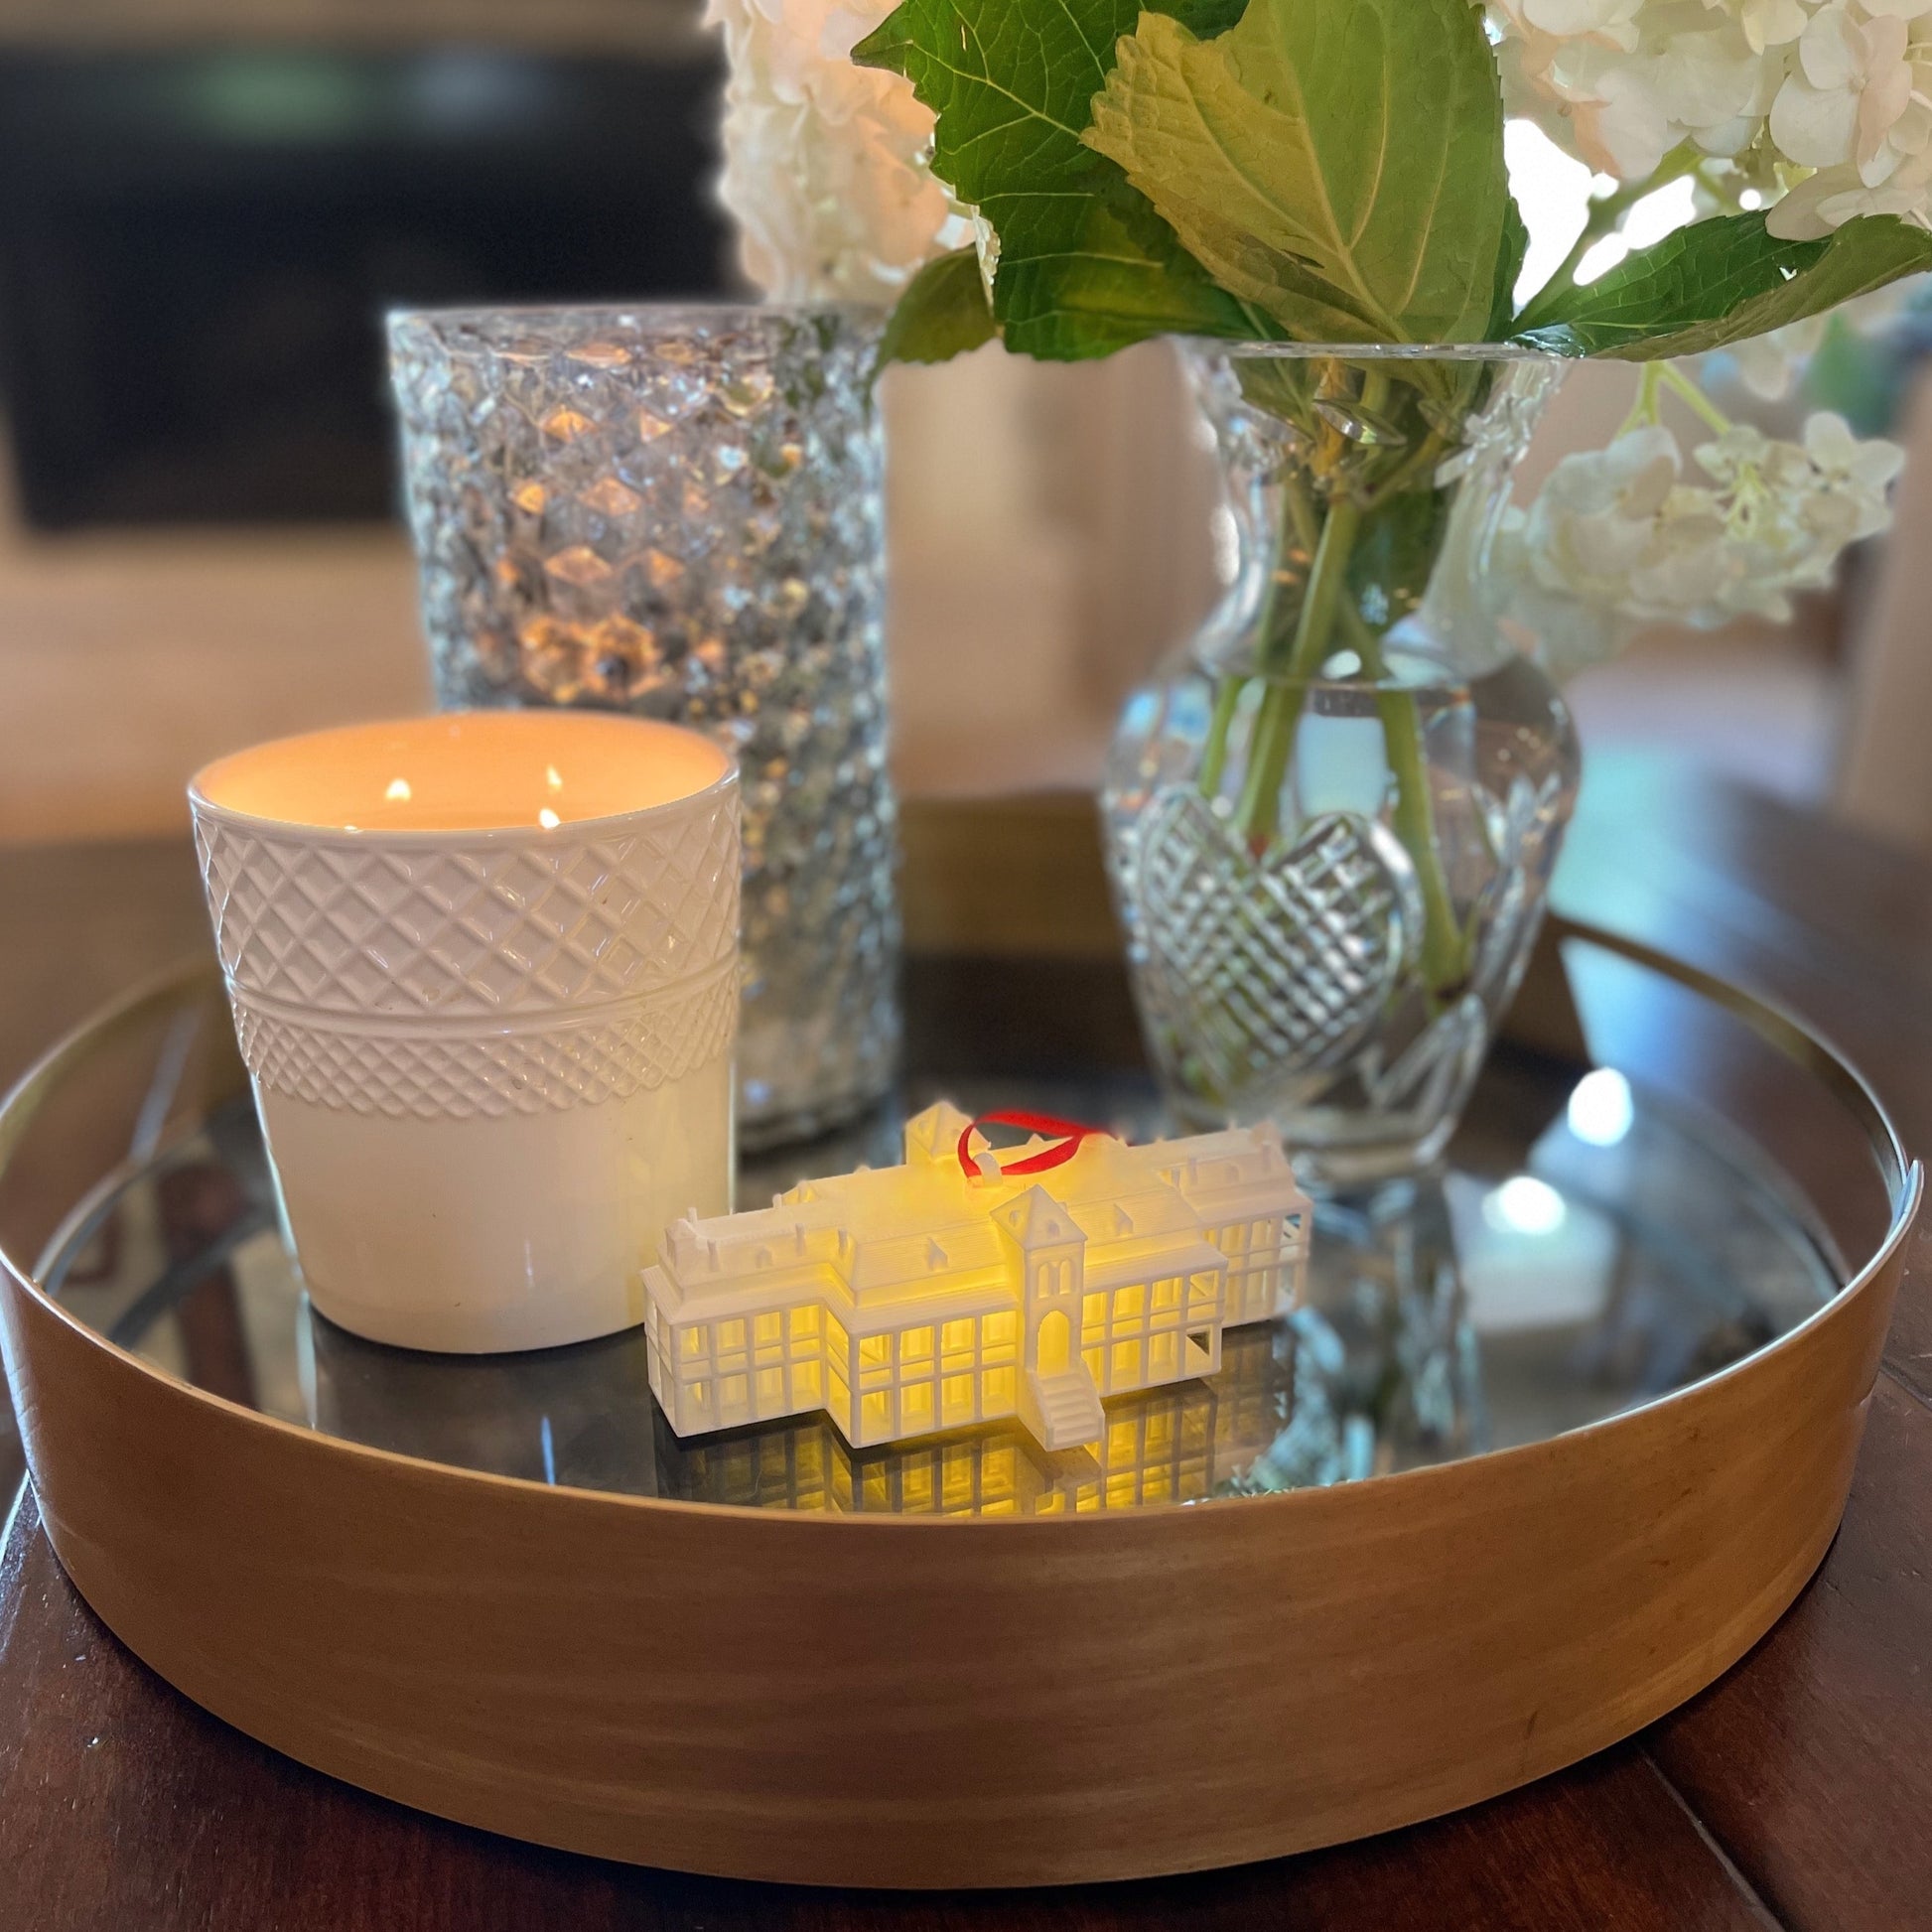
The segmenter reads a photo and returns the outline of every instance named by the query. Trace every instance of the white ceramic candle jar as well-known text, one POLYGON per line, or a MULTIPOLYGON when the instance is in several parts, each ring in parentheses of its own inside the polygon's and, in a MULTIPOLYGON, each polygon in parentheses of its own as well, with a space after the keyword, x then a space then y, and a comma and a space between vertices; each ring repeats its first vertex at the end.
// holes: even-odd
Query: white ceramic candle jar
POLYGON ((732 1045, 738 1010, 739 798, 734 766, 707 739, 673 727, 586 712, 505 710, 346 728, 272 743, 207 765, 189 788, 203 873, 242 1052, 252 1077, 291 1245, 316 1309, 371 1340, 435 1350, 480 1352, 543 1347, 610 1333, 643 1318, 641 1276, 667 1223, 690 1210, 725 1211, 732 1183, 732 1045))

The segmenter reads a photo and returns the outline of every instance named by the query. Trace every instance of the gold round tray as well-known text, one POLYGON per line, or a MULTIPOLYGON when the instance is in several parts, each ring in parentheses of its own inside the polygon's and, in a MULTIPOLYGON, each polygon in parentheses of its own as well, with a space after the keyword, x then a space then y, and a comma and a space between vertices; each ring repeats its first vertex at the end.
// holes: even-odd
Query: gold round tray
MULTIPOLYGON (((1010 1885, 1125 1878, 1260 1860, 1394 1827, 1483 1799, 1617 1741, 1709 1683, 1763 1635, 1823 1558, 1843 1510, 1921 1182, 1860 1075, 1789 1020, 1732 989, 1611 936, 1567 926, 1555 936, 1652 987, 1642 1029, 1691 1086, 1725 1085, 1756 1125, 1786 1123, 1792 1225, 1816 1225, 1819 1255, 1850 1227, 1863 1254, 1769 1341, 1747 1334, 1714 1373, 1691 1361, 1672 1392, 1528 1442, 1330 1484, 1172 1504, 951 1516, 828 1507, 690 1484, 669 1498, 535 1480, 357 1442, 226 1400, 92 1327, 17 1259, 0 1271, 7 1368, 49 1538, 83 1596, 134 1653, 210 1712, 298 1759, 390 1798, 500 1833, 620 1860, 755 1878, 885 1886, 1010 1885), (1746 1078, 1732 1035, 1756 1041, 1746 1078)), ((51 1053, 0 1108, 0 1168, 84 1177, 65 1198, 93 1202, 245 1091, 211 974, 176 975, 83 1029, 51 1053)), ((72 1256, 89 1223, 79 1209, 64 1231, 0 1224, 16 1251, 72 1256)), ((1525 1005, 1538 1048, 1571 1025, 1545 998, 1525 1005)))

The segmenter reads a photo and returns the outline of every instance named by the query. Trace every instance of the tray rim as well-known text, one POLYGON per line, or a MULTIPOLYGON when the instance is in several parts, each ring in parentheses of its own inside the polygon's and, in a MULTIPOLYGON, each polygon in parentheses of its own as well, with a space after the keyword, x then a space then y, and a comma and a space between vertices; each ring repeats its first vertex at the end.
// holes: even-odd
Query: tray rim
MULTIPOLYGON (((1156 1569, 1228 1538, 1231 1517, 1244 1540, 1264 1541, 1264 1526, 1321 1525, 1341 1510, 1410 1515, 1471 1487, 1489 1489, 1631 1440, 1692 1404, 1713 1404, 1840 1330, 1852 1373, 1876 1356, 1923 1184, 1881 1103, 1856 1068, 1791 1016, 1658 950, 1577 923, 1552 921, 1553 936, 1618 953, 1718 1002, 1822 1080, 1863 1125, 1891 1204, 1887 1235, 1833 1299, 1783 1335, 1712 1376, 1557 1438, 1329 1489, 1243 1498, 1240 1511, 1158 1505, 1088 1517, 959 1519, 784 1512, 549 1485, 330 1438, 195 1388, 116 1345, 42 1294, 13 1261, 0 1254, 0 1328, 49 1536, 79 1588, 131 1648, 212 1710, 299 1758, 429 1810, 568 1848, 692 1868, 823 1882, 964 1884, 1136 1876, 1263 1857, 1398 1824, 1506 1788, 1625 1735, 1713 1678, 1776 1619, 1822 1555, 1841 1510, 1870 1383, 1866 1374, 1838 1429, 1844 1482, 1817 1494, 1814 1515, 1830 1506, 1827 1533, 1792 1551, 1722 1645, 1706 1632, 1696 1676, 1658 1708, 1642 1705, 1595 1725, 1582 1750, 1524 1754, 1513 1776, 1487 1769, 1474 1788, 1375 1798, 1347 1814, 1343 1827, 1279 1818, 1231 1843, 1129 1835, 1129 1842, 1055 1857, 1037 1843, 1010 1848, 969 1831, 958 1835, 979 1861, 963 1868, 926 1836, 908 1858, 892 1845, 867 1854, 864 1831, 832 1849, 759 1846, 740 1827, 666 1836, 662 1818, 612 1834, 608 1819, 519 1814, 418 1764, 405 1776, 336 1747, 313 1728, 248 1704, 207 1649, 189 1655, 136 1595, 85 1518, 112 1494, 89 1501, 87 1473, 37 1407, 53 1329, 66 1339, 54 1349, 130 1398, 142 1390, 241 1443, 275 1441, 302 1461, 317 1457, 370 1479, 597 1525, 649 1524, 757 1545, 759 1550, 834 1549, 861 1568, 874 1550, 1013 1550, 990 1540, 1023 1528, 1078 1559, 1133 1561, 1151 1551, 1156 1569), (863 1523, 876 1537, 921 1537, 917 1545, 797 1545, 782 1538, 836 1535, 863 1523)), ((69 1034, 0 1103, 0 1166, 40 1102, 78 1056, 204 984, 211 1012, 219 1012, 217 974, 205 965, 163 974, 69 1034)))

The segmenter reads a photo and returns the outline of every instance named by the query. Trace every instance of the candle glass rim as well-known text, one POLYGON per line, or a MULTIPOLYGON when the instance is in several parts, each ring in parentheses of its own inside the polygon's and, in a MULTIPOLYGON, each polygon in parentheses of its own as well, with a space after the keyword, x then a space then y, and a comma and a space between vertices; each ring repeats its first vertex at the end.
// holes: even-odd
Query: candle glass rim
POLYGON ((681 326, 767 320, 775 324, 796 325, 829 318, 872 327, 882 326, 890 306, 840 300, 795 302, 692 297, 660 300, 398 306, 385 312, 385 325, 392 345, 404 330, 416 327, 433 329, 439 341, 447 342, 452 329, 501 322, 565 321, 629 325, 643 333, 645 324, 658 334, 671 334, 681 326))
POLYGON ((193 815, 284 841, 379 846, 388 849, 476 844, 481 846, 613 835, 657 817, 713 802, 740 785, 740 771, 736 759, 704 734, 661 720, 631 718, 622 713, 562 708, 505 708, 436 713, 415 717, 361 721, 286 735, 248 746, 206 762, 191 777, 186 788, 193 815), (698 788, 618 811, 561 819, 553 828, 529 819, 472 826, 358 826, 253 811, 210 796, 205 782, 224 764, 296 745, 368 731, 441 726, 467 718, 531 721, 531 725, 571 730, 576 722, 592 720, 694 740, 716 754, 722 764, 717 776, 698 788))

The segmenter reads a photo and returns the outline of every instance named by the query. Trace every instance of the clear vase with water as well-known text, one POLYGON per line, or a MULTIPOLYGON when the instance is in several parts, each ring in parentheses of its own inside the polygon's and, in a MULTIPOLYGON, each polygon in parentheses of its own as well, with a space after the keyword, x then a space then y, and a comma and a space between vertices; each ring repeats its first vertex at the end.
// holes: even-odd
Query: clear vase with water
POLYGON ((1126 707, 1110 757, 1103 798, 1109 860, 1144 1031, 1173 1112, 1190 1127, 1273 1119, 1311 1180, 1338 1186, 1418 1170, 1442 1152, 1528 958, 1579 774, 1574 728, 1495 567, 1508 520, 1512 475, 1563 366, 1553 358, 1498 350, 1201 345, 1183 349, 1221 460, 1239 556, 1227 594, 1199 631, 1126 707))

